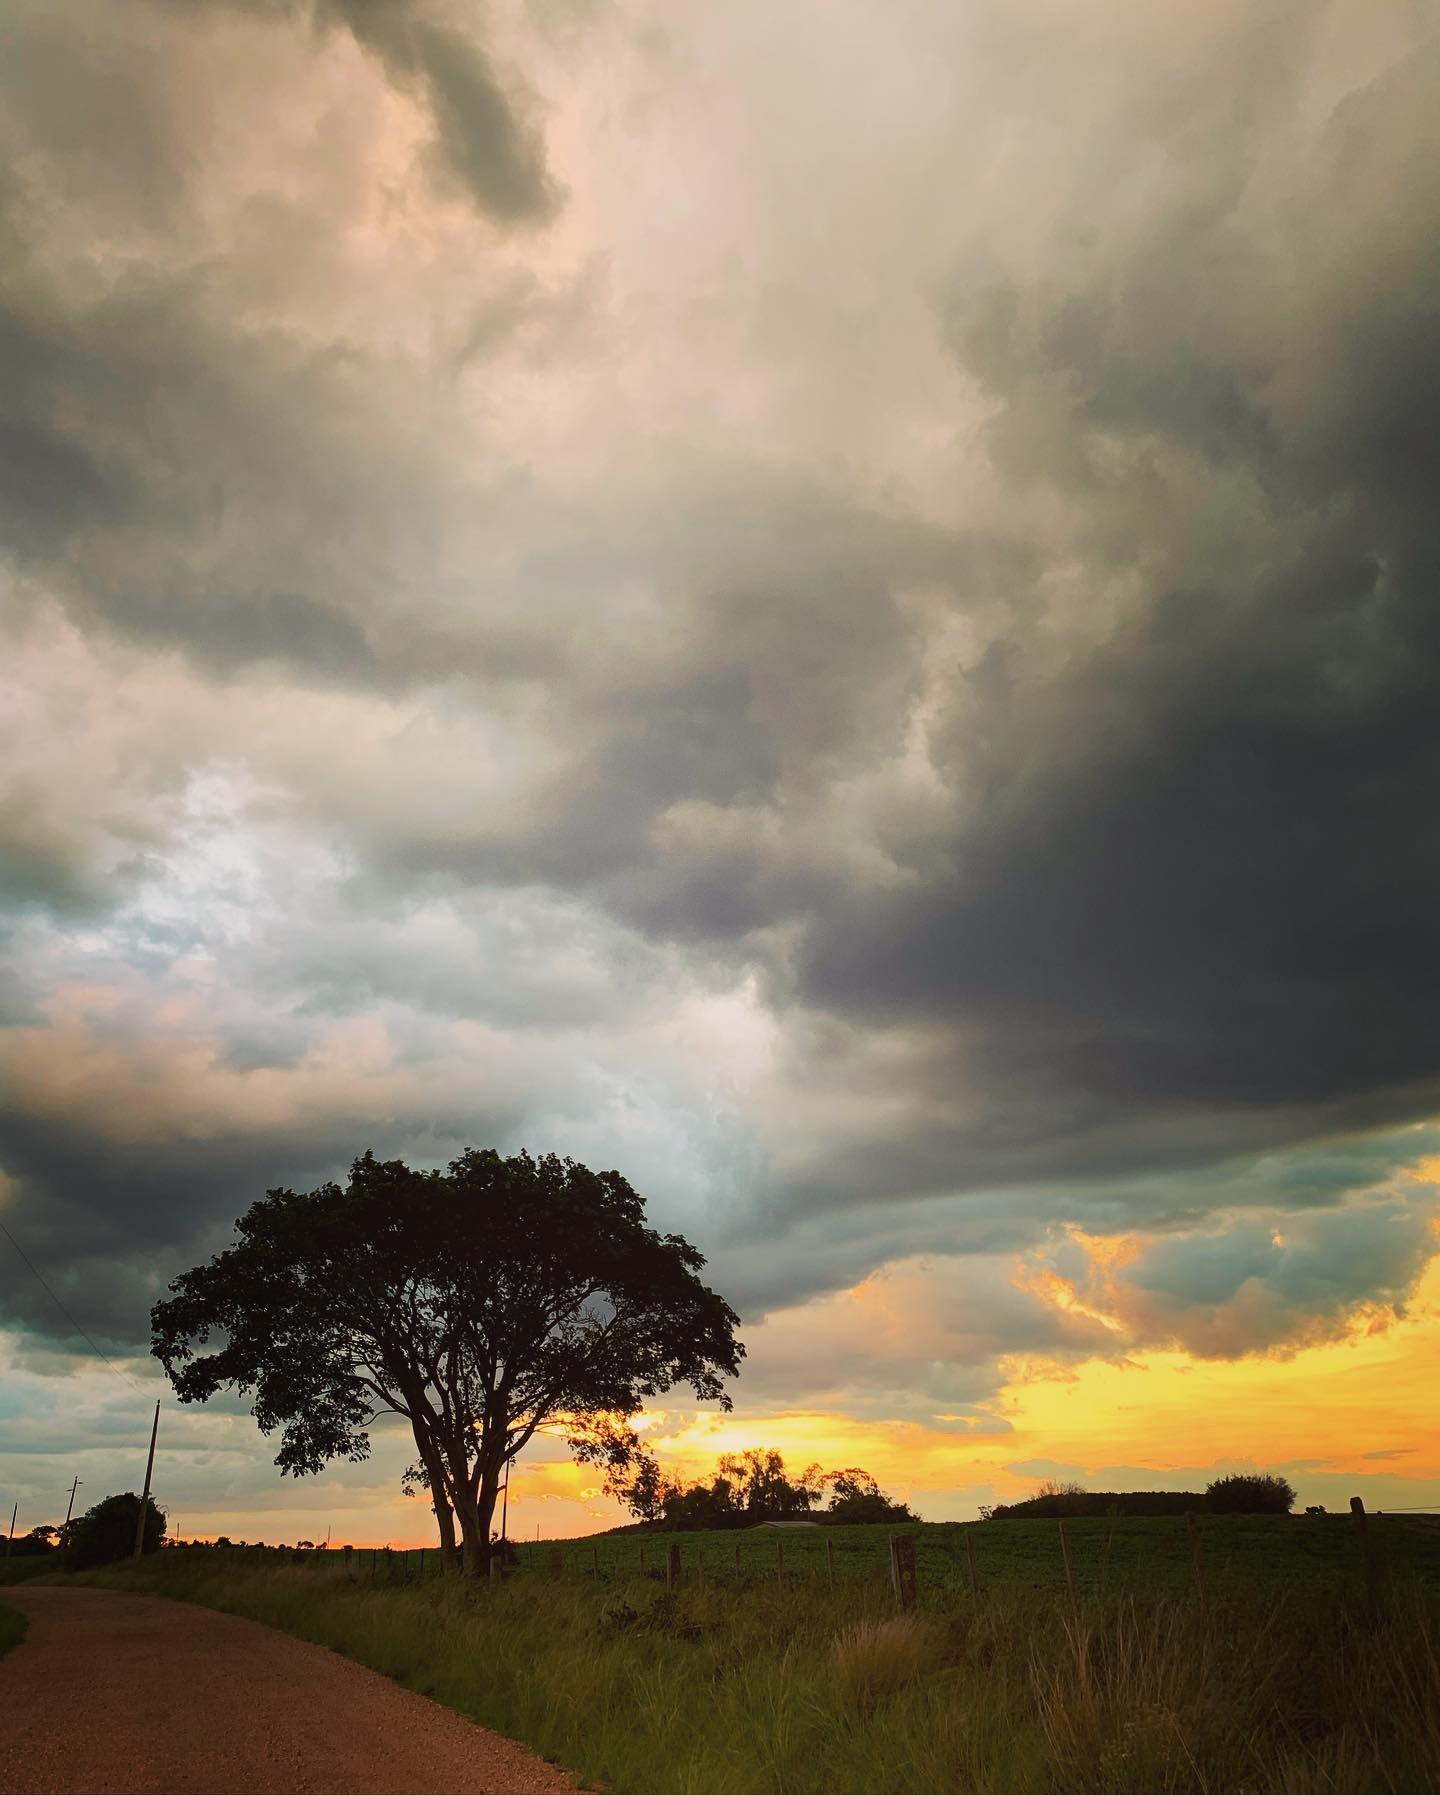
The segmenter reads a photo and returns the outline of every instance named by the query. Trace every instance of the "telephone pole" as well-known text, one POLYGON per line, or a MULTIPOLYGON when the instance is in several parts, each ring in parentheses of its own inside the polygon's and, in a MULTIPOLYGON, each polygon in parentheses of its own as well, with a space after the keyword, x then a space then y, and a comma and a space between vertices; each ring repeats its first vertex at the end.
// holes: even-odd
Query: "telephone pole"
POLYGON ((137 1561, 142 1557, 146 1516, 148 1510, 160 1406, 157 1399, 153 1422, 142 1497, 140 1503, 132 1559, 137 1561))
POLYGON ((74 1499, 80 1480, 77 1475, 72 1482, 72 1487, 67 1505, 65 1528, 67 1531, 72 1517, 74 1499))
POLYGON ((6 1557, 10 1555, 13 1542, 13 1537, 18 1511, 18 1498, 12 1510, 12 1518, 6 1542, 6 1557))

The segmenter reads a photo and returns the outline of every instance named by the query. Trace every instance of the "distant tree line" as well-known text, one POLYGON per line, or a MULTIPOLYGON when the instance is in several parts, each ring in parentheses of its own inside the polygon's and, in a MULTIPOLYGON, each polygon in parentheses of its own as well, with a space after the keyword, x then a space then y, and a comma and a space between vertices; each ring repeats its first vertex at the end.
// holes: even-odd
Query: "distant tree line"
MULTIPOLYGON (((133 1554, 141 1498, 132 1490, 105 1498, 65 1526, 53 1524, 38 1525, 11 1542, 8 1555, 27 1558, 44 1557, 53 1560, 56 1569, 81 1570, 127 1559, 133 1554)), ((158 1551, 165 1539, 166 1517, 151 1498, 147 1501, 142 1553, 158 1551)))
POLYGON ((1076 1484, 1046 1483, 1030 1499, 981 1509, 982 1519, 1079 1518, 1089 1516, 1163 1516, 1189 1513, 1282 1514, 1291 1512, 1297 1493, 1284 1477, 1260 1473, 1239 1473, 1212 1481, 1203 1492, 1149 1491, 1089 1491, 1076 1484))
POLYGON ((689 1483, 666 1476, 653 1456, 645 1454, 635 1469, 627 1471, 607 1485, 643 1523, 666 1529, 701 1530, 736 1528, 780 1521, 810 1520, 822 1523, 914 1522, 917 1518, 908 1507, 887 1497, 871 1474, 857 1466, 826 1472, 816 1463, 795 1474, 788 1470, 781 1453, 771 1448, 721 1456, 712 1475, 689 1483))

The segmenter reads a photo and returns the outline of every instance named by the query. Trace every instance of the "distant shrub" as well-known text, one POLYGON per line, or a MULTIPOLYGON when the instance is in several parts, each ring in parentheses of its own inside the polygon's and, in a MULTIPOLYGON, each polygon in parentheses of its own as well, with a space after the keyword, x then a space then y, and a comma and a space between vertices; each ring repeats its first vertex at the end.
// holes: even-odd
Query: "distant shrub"
POLYGON ((1296 1501, 1296 1491, 1285 1478, 1271 1474, 1253 1473, 1236 1473, 1214 1481, 1208 1486, 1205 1495, 1206 1505, 1213 1513, 1247 1514, 1288 1514, 1296 1501))
POLYGON ((836 1687, 843 1701, 866 1714, 926 1672, 938 1661, 942 1640, 934 1624, 906 1614, 877 1622, 861 1622, 845 1629, 835 1639, 831 1654, 836 1687))
POLYGON ((1198 1492, 1152 1491, 1127 1492, 1085 1491, 1073 1486, 1067 1489, 1049 1489, 1014 1504, 995 1505, 982 1519, 1078 1518, 1111 1515, 1126 1516, 1169 1516, 1202 1511, 1207 1507, 1206 1496, 1198 1492))

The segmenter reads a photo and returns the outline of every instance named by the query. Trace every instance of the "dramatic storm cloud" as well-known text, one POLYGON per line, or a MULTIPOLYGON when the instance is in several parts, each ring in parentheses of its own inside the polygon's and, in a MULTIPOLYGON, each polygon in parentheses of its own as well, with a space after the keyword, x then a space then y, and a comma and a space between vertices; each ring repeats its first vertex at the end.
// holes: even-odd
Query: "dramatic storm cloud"
MULTIPOLYGON (((0 1245, 0 1293, 28 1454, 46 1454, 45 1389, 144 1349, 149 1304, 268 1184, 316 1184, 366 1147, 436 1165, 470 1142, 558 1150, 626 1171, 663 1222, 693 1237, 748 1325, 751 1404, 983 1438, 1015 1427, 1025 1379, 1150 1354, 1268 1363, 1414 1322, 1435 1235, 1440 1066, 1440 527, 1440 37, 1429 8, 1369 0, 947 4, 641 7, 454 0, 14 0, 0 66, 0 930, 0 1215, 34 1265, 0 1245)), ((216 1466, 242 1446, 216 1419, 216 1466)))

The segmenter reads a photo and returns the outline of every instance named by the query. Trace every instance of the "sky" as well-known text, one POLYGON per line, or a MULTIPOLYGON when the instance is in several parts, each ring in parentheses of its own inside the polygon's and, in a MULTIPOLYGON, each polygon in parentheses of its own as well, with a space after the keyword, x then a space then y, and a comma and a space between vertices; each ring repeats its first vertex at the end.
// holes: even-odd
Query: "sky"
MULTIPOLYGON (((729 1416, 666 1396, 644 1420, 662 1462, 686 1475, 747 1444, 869 1470, 929 1519, 963 1518, 1055 1475, 1095 1486, 1194 1488, 1234 1467, 1285 1473, 1308 1503, 1440 1506, 1440 603, 1440 7, 1432 0, 730 0, 6 0, 0 69, 0 1222, 0 1491, 32 1524, 139 1481, 161 1371, 148 1357, 148 1308, 269 1186, 317 1186, 365 1150, 440 1166, 467 1145, 560 1152, 625 1174, 741 1315, 748 1355, 729 1416)), ((397 1484, 413 1449, 382 1424, 370 1462, 283 1481, 242 1402, 162 1408, 155 1491, 182 1535, 421 1542, 430 1518, 397 1484)), ((538 1442, 511 1486, 512 1530, 574 1535, 621 1518, 554 1441, 538 1442)))

